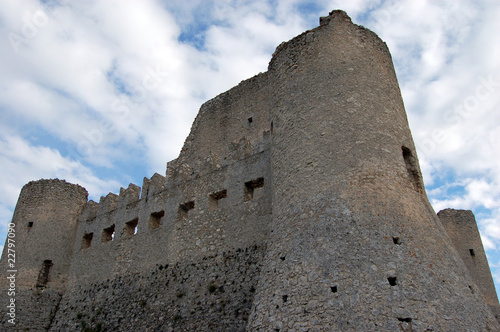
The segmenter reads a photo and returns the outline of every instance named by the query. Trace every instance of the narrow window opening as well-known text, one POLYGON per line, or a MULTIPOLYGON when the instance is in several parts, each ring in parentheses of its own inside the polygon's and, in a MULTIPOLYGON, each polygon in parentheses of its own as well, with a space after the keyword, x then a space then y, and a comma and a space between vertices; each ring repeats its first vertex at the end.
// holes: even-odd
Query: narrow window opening
POLYGON ((85 233, 82 240, 82 244, 81 249, 85 249, 90 247, 91 245, 92 240, 93 236, 93 233, 85 233))
POLYGON ((387 279, 390 285, 392 286, 396 286, 397 284, 397 277, 388 277, 387 279))
POLYGON ((49 280, 49 275, 50 269, 53 265, 51 260, 45 260, 42 265, 42 267, 38 275, 36 287, 39 288, 45 288, 49 280))
POLYGON ((271 122, 270 129, 271 136, 273 133, 273 122, 271 122))
POLYGON ((288 298, 288 295, 283 295, 282 297, 283 303, 286 303, 288 298))
POLYGON ((474 249, 469 249, 469 254, 470 252, 471 257, 475 257, 475 253, 474 249))
POLYGON ((401 243, 400 238, 398 237, 393 237, 393 243, 397 245, 400 245, 401 243))
POLYGON ((135 235, 137 232, 138 218, 136 218, 130 221, 125 224, 125 234, 130 237, 131 236, 135 235))
POLYGON ((209 195, 209 207, 211 211, 217 210, 219 207, 219 201, 227 197, 227 190, 221 190, 223 191, 216 192, 209 195))
POLYGON ((331 287, 330 288, 332 293, 337 293, 337 286, 333 286, 331 287))
POLYGON ((193 209, 194 209, 195 203, 194 205, 194 201, 190 201, 179 205, 178 212, 178 220, 184 220, 188 218, 188 212, 193 209))
POLYGON ((33 222, 28 222, 27 229, 28 233, 30 231, 33 226, 33 222))
POLYGON ((245 183, 244 201, 249 201, 253 199, 256 193, 256 189, 262 188, 264 185, 264 177, 263 179, 262 177, 255 180, 250 181, 245 183))
POLYGON ((165 214, 163 210, 160 211, 151 213, 149 221, 149 228, 150 230, 158 228, 161 224, 161 220, 164 215, 165 214))
POLYGON ((402 152, 407 171, 408 174, 416 190, 420 192, 422 191, 422 185, 421 176, 418 170, 418 167, 416 159, 413 155, 410 149, 404 146, 402 146, 402 152))
POLYGON ((253 122, 253 118, 251 117, 250 116, 247 120, 249 125, 251 125, 253 122))
POLYGON ((109 227, 104 229, 103 228, 102 237, 102 242, 108 242, 113 240, 114 238, 115 226, 114 224, 109 227))

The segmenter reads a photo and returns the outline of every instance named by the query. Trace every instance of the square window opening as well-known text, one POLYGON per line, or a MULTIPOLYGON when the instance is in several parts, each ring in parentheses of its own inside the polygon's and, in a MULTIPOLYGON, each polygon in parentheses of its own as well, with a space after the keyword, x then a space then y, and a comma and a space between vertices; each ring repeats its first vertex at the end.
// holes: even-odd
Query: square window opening
POLYGON ((125 224, 125 229, 124 231, 125 235, 129 237, 135 235, 137 232, 138 218, 136 218, 130 221, 125 224))
POLYGON ((149 221, 149 230, 158 228, 161 224, 161 220, 164 216, 165 214, 163 210, 160 211, 151 213, 149 221))
POLYGON ((184 220, 188 218, 188 212, 193 209, 194 209, 195 204, 194 201, 190 201, 179 205, 178 212, 178 220, 184 220))
POLYGON ((254 198, 256 189, 261 188, 264 186, 264 178, 259 178, 245 183, 244 201, 249 201, 253 199, 254 198))
POLYGON ((114 240, 115 226, 114 224, 109 227, 104 229, 103 228, 102 237, 102 242, 108 242, 114 240))
POLYGON ((211 211, 217 210, 219 207, 219 201, 227 197, 227 191, 225 188, 224 190, 210 194, 209 197, 209 207, 211 211))

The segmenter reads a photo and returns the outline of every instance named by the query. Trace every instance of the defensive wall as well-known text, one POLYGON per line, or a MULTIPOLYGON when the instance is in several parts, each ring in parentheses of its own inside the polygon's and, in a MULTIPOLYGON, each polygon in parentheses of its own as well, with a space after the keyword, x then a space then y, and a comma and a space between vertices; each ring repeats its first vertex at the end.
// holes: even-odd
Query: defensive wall
MULTIPOLYGON (((12 221, 17 243, 16 278, 17 325, 9 325, 8 316, 1 317, 3 329, 64 331, 68 330, 255 331, 391 330, 400 331, 500 330, 494 315, 498 301, 475 221, 467 211, 439 212, 440 222, 427 199, 391 56, 385 44, 372 32, 353 23, 343 11, 334 11, 316 27, 277 47, 267 70, 203 104, 178 158, 168 163, 165 177, 157 174, 143 180, 142 188, 134 184, 101 198, 99 202, 87 201, 87 190, 60 180, 36 180, 23 187, 12 221)), ((7 307, 9 282, 1 278, 1 307, 7 307)), ((0 262, 2 272, 9 270, 6 248, 0 262)))

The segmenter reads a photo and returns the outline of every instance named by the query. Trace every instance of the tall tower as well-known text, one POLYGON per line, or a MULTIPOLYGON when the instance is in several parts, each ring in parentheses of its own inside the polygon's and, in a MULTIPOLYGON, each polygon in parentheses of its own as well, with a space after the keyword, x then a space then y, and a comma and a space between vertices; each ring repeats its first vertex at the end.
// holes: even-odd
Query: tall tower
POLYGON ((500 308, 494 283, 491 274, 486 254, 483 247, 480 235, 474 215, 471 210, 464 210, 446 209, 439 212, 437 215, 445 228, 455 247, 466 266, 471 276, 480 290, 493 313, 498 317, 500 313, 500 308))
MULTIPOLYGON (((30 328, 39 329, 43 327, 48 327, 64 289, 72 254, 78 217, 87 201, 88 193, 83 187, 71 184, 61 180, 40 180, 30 182, 22 188, 10 227, 9 237, 14 245, 9 247, 9 239, 6 243, 0 263, 3 275, 15 275, 14 282, 3 277, 0 282, 2 294, 7 294, 7 290, 14 284, 14 293, 8 297, 2 296, 2 301, 15 301, 15 328, 22 330, 30 328), (9 259, 15 256, 15 261, 9 259), (8 254, 15 252, 14 256, 8 254)), ((7 321, 13 317, 9 315, 2 317, 2 327, 14 327, 7 321)), ((9 304, 2 303, 3 308, 9 304)))
POLYGON ((266 331, 293 330, 390 331, 453 331, 498 329, 498 325, 479 292, 473 292, 474 284, 427 199, 415 150, 391 57, 386 45, 373 32, 354 24, 343 11, 335 11, 321 20, 319 27, 305 33, 278 47, 269 66, 269 79, 273 92, 271 102, 272 219, 271 236, 248 326, 249 330, 266 331))

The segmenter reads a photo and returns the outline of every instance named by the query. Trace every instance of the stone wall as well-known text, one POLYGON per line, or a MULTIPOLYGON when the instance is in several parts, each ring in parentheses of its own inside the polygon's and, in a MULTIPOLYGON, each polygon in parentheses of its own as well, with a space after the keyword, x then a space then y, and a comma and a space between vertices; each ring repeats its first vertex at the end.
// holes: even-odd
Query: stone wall
POLYGON ((110 280, 91 282, 73 287, 64 297, 51 330, 56 331, 74 331, 86 328, 97 330, 116 331, 148 330, 153 331, 245 331, 247 321, 260 272, 260 265, 266 246, 253 245, 248 247, 217 253, 216 255, 201 256, 194 260, 185 260, 172 264, 159 264, 139 272, 126 274, 110 280))

